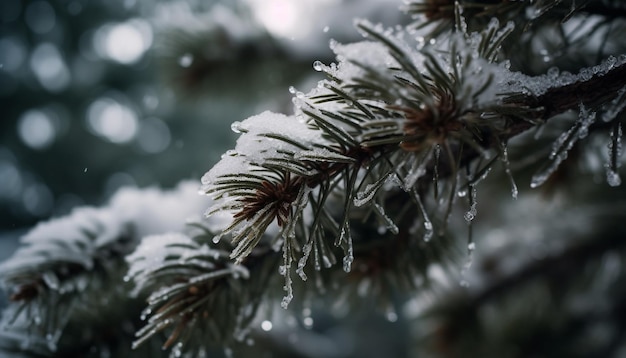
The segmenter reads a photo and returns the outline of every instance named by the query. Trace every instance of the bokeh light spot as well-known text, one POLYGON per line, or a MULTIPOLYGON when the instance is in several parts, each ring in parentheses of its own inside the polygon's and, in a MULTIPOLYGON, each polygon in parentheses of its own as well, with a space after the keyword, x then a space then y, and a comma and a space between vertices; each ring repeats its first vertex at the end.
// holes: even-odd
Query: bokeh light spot
POLYGON ((96 135, 106 139, 111 142, 120 144, 128 142, 134 138, 138 129, 138 123, 137 116, 133 110, 126 106, 111 98, 106 97, 102 97, 91 103, 87 111, 87 118, 88 128, 96 135))
POLYGON ((49 115, 39 110, 29 110, 20 117, 17 124, 18 133, 21 140, 29 147, 40 150, 49 147, 54 141, 57 131, 52 120, 49 115))
POLYGON ((31 55, 30 64, 32 70, 42 86, 49 91, 54 92, 58 92, 63 90, 69 85, 70 79, 70 73, 60 52, 56 46, 50 43, 44 43, 37 46, 31 55))
POLYGON ((273 34, 285 37, 290 37, 308 30, 306 27, 306 18, 302 12, 303 7, 293 0, 268 0, 266 1, 253 1, 251 4, 255 10, 255 14, 261 23, 273 34))
POLYGON ((107 24, 96 31, 94 38, 94 47, 99 55, 122 64, 133 64, 139 61, 145 52, 152 45, 152 31, 148 23, 143 20, 134 19, 126 22, 114 24, 107 24))

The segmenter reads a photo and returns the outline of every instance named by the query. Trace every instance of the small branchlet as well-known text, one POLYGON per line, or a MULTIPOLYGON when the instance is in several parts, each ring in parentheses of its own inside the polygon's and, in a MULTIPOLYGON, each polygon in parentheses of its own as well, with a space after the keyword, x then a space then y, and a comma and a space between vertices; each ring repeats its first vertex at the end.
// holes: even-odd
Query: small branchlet
POLYGON ((168 331, 167 338, 163 344, 163 349, 171 349, 177 354, 184 352, 196 355, 206 351, 209 346, 218 347, 229 346, 244 340, 249 323, 256 315, 258 307, 278 262, 276 253, 268 249, 258 249, 242 264, 233 264, 229 258, 233 247, 227 242, 212 243, 212 233, 201 223, 195 223, 191 237, 183 234, 170 234, 147 237, 134 253, 128 257, 130 268, 127 279, 135 282, 135 293, 151 293, 148 299, 148 305, 142 314, 142 319, 147 321, 145 326, 137 332, 133 348, 137 347, 156 335, 168 331), (169 252, 164 256, 158 253, 169 252))

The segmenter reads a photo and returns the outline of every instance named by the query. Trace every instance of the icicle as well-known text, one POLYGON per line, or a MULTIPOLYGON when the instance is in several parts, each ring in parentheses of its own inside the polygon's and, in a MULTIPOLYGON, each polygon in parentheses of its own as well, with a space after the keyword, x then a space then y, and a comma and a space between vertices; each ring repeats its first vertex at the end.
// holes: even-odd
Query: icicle
POLYGON ((307 276, 304 270, 305 267, 312 249, 313 244, 313 240, 311 238, 303 247, 303 255, 300 259, 296 271, 303 281, 307 281, 307 276))
POLYGON ((292 280, 290 274, 293 258, 291 250, 291 240, 286 240, 283 246, 283 265, 279 267, 280 274, 285 277, 285 284, 283 288, 286 292, 286 294, 283 298, 281 302, 281 307, 286 310, 293 297, 293 293, 292 280))
POLYGON ((477 213, 477 207, 476 209, 477 204, 476 199, 476 189, 475 185, 470 185, 469 194, 470 207, 468 211, 464 214, 464 218, 469 224, 474 219, 477 213))
POLYGON ((473 260, 475 248, 475 244, 472 237, 471 232, 471 226, 470 228, 470 234, 468 239, 467 252, 468 257, 466 262, 461 272, 461 279, 459 283, 461 287, 468 287, 471 285, 467 279, 467 274, 473 263, 473 260))
POLYGON ((317 288, 319 292, 323 294, 326 292, 326 288, 324 284, 324 282, 321 275, 320 274, 316 274, 315 277, 315 283, 317 288))
POLYGON ((286 240, 295 238, 295 234, 296 224, 298 223, 303 211, 306 207, 308 203, 308 194, 313 190, 306 185, 302 185, 299 191, 296 199, 292 204, 293 212, 292 216, 289 221, 282 233, 282 237, 286 240))
POLYGON ((581 122, 580 128, 578 132, 578 139, 584 139, 588 134, 588 130, 591 124, 595 123, 596 116, 596 112, 590 112, 585 108, 583 104, 581 104, 580 107, 579 121, 581 122))
POLYGON ((314 251, 314 268, 316 271, 320 271, 321 269, 320 254, 319 245, 314 241, 313 249, 314 251))
POLYGON ((511 187, 511 194, 513 198, 513 199, 517 199, 518 195, 518 189, 512 174, 510 167, 510 162, 508 156, 508 151, 507 144, 504 142, 501 143, 502 151, 502 155, 501 159, 503 163, 505 169, 505 173, 509 179, 509 180, 511 187))
POLYGON ((363 206, 364 205, 372 200, 377 192, 382 187, 393 172, 389 172, 375 182, 367 185, 363 191, 357 192, 353 200, 353 204, 357 207, 363 206))
POLYGON ((620 113, 626 108, 626 97, 625 99, 626 91, 626 85, 619 90, 619 91, 616 97, 615 97, 604 111, 602 115, 602 120, 605 122, 611 122, 620 113))
POLYGON ((323 253, 322 255, 322 259, 324 267, 329 268, 333 265, 333 260, 327 253, 323 253))
POLYGON ((475 243, 472 236, 471 235, 468 239, 468 243, 467 247, 468 257, 467 261, 465 265, 465 270, 469 269, 472 265, 473 263, 473 259, 475 248, 476 248, 475 243))
POLYGON ((426 166, 430 161, 433 155, 433 151, 429 150, 425 156, 419 160, 414 160, 411 168, 408 173, 404 178, 404 182, 403 189, 408 192, 413 188, 418 179, 426 173, 426 166))
POLYGON ((433 235, 433 227, 432 223, 429 218, 423 203, 419 195, 416 191, 413 191, 413 194, 418 204, 419 208, 422 213, 424 223, 423 223, 425 231, 424 233, 423 240, 426 242, 430 241, 433 235))
POLYGON ((618 172, 620 165, 620 160, 622 149, 622 141, 621 143, 622 132, 621 123, 617 122, 613 128, 611 132, 610 141, 608 147, 609 162, 605 165, 606 171, 607 182, 610 186, 615 187, 621 185, 621 178, 618 172))
POLYGON ((575 124, 566 132, 562 134, 555 142, 553 146, 553 149, 549 157, 551 161, 548 165, 544 167, 531 178, 531 188, 536 188, 545 182, 549 177, 568 156, 568 152, 574 145, 578 139, 583 138, 587 135, 589 126, 595 121, 596 116, 595 112, 588 112, 581 102, 579 118, 575 124))
POLYGON ((467 35, 468 33, 468 26, 464 15, 463 14, 464 10, 461 4, 457 1, 455 3, 455 10, 456 30, 461 32, 463 34, 467 35))
POLYGON ((375 207, 377 213, 385 222, 386 227, 395 235, 399 234, 399 230, 397 226, 389 216, 385 213, 384 209, 380 204, 376 203, 374 203, 374 209, 375 207))
POLYGON ((349 221, 346 221, 346 223, 342 229, 340 243, 341 241, 344 248, 343 267, 344 272, 350 272, 352 263, 354 259, 353 246, 350 230, 349 221))
POLYGON ((438 169, 440 160, 441 148, 441 147, 438 143, 435 147, 435 153, 434 172, 433 177, 434 187, 434 191, 435 201, 436 199, 437 201, 439 188, 438 189, 439 176, 438 169))

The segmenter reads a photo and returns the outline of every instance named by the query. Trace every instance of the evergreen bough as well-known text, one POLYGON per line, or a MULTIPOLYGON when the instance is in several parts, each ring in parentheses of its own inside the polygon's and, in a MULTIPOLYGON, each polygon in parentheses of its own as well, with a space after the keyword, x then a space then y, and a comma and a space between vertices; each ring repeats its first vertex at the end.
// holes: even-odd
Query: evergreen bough
POLYGON ((412 0, 403 7, 412 19, 408 25, 390 29, 360 19, 354 23, 366 40, 352 44, 330 43, 338 62, 329 64, 316 61, 312 67, 328 77, 306 94, 293 89, 294 115, 263 113, 231 126, 240 136, 236 144, 202 179, 201 192, 208 195, 206 217, 188 222, 186 227, 154 232, 136 229, 150 222, 145 216, 123 217, 114 206, 79 209, 69 216, 40 225, 23 238, 23 247, 2 265, 0 274, 12 302, 3 315, 4 341, 23 342, 12 349, 43 355, 92 354, 96 356, 130 354, 131 340, 135 354, 158 354, 160 346, 175 356, 204 356, 217 346, 246 355, 250 337, 262 335, 251 325, 272 311, 275 301, 287 310, 294 298, 326 294, 354 310, 368 295, 391 320, 415 306, 423 313, 416 321, 417 328, 433 321, 436 328, 418 341, 415 351, 444 356, 507 356, 615 355, 625 347, 621 342, 626 292, 615 285, 624 274, 624 225, 609 229, 625 216, 621 201, 594 209, 599 196, 574 181, 588 203, 561 215, 589 225, 569 232, 553 216, 545 213, 542 235, 557 235, 561 246, 534 260, 525 250, 508 249, 518 256, 506 271, 505 253, 494 250, 481 255, 478 285, 471 284, 470 267, 482 238, 476 234, 478 184, 484 180, 508 185, 513 199, 525 200, 516 183, 524 181, 549 193, 567 184, 572 171, 599 173, 619 196, 622 126, 626 104, 626 44, 619 34, 626 29, 626 9, 620 1, 478 1, 412 0), (610 295, 601 310, 560 306, 569 295, 592 299, 599 291, 610 295), (598 321, 611 333, 607 339, 578 343, 598 321), (534 345, 538 333, 554 339, 555 346, 534 345), (529 313, 529 299, 541 301, 540 314, 529 313), (542 300, 544 287, 551 287, 554 298, 542 300), (510 295, 518 287, 527 287, 517 298, 510 295), (583 160, 593 163, 586 169, 575 168, 583 160), (396 312, 399 302, 407 302, 403 312, 396 312))

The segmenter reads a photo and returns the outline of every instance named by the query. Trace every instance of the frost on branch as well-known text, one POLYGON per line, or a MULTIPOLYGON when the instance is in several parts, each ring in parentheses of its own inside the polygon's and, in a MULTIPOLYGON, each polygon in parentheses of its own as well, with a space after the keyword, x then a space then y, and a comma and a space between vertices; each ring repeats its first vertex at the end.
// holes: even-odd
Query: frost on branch
MULTIPOLYGON (((123 257, 132 251, 143 236, 162 231, 183 230, 186 217, 195 216, 209 201, 197 194, 197 185, 192 182, 183 182, 174 190, 166 192, 156 189, 121 189, 111 200, 108 206, 97 208, 86 207, 75 209, 70 215, 39 224, 21 239, 22 246, 6 261, 1 264, 0 275, 4 289, 11 294, 9 307, 3 312, 1 337, 6 332, 24 331, 23 336, 11 337, 24 343, 24 349, 55 351, 61 339, 71 341, 72 337, 63 336, 63 330, 70 320, 84 320, 83 315, 87 312, 106 309, 108 300, 126 302, 128 286, 121 283, 126 269, 123 257)), ((98 328, 92 327, 83 334, 89 336, 98 328)), ((119 304, 118 309, 124 309, 127 305, 119 304)))
POLYGON ((233 124, 232 129, 240 135, 235 148, 225 153, 222 158, 203 178, 202 190, 216 201, 207 213, 209 217, 225 212, 232 213, 232 221, 213 241, 229 235, 234 248, 230 256, 243 265, 260 242, 272 240, 275 247, 283 249, 283 264, 279 272, 285 276, 286 304, 293 297, 290 273, 298 261, 296 272, 306 280, 305 270, 311 256, 316 271, 336 263, 334 245, 343 252, 343 270, 350 272, 358 250, 359 240, 366 240, 356 230, 351 218, 355 210, 366 211, 374 222, 382 221, 386 228, 382 233, 392 237, 408 230, 409 223, 399 215, 414 211, 422 229, 410 231, 427 241, 433 236, 433 222, 447 221, 457 190, 456 173, 465 152, 484 152, 483 147, 495 137, 494 130, 508 119, 494 112, 499 108, 498 86, 507 72, 506 66, 494 62, 501 42, 513 30, 512 23, 502 27, 495 20, 481 33, 457 34, 432 46, 420 45, 398 33, 361 21, 356 25, 370 41, 349 45, 331 44, 339 62, 331 65, 316 63, 314 67, 330 77, 307 94, 295 93, 296 116, 287 116, 267 112, 233 124), (440 172, 453 179, 435 183, 433 196, 444 200, 443 210, 433 209, 423 203, 431 204, 429 179, 438 177, 440 172), (408 207, 399 207, 391 198, 405 195, 408 207))
POLYGON ((220 347, 227 346, 238 340, 244 340, 248 325, 255 316, 262 297, 275 270, 278 256, 266 247, 247 260, 245 265, 233 263, 229 258, 232 246, 225 242, 213 243, 212 234, 204 222, 196 222, 189 230, 188 234, 170 233, 146 237, 133 253, 128 256, 129 272, 125 279, 133 281, 135 294, 148 293, 148 305, 140 316, 147 324, 137 332, 133 347, 137 347, 155 335, 168 331, 168 338, 163 344, 163 349, 172 349, 173 356, 179 356, 184 352, 195 356, 206 354, 209 347, 220 347))

